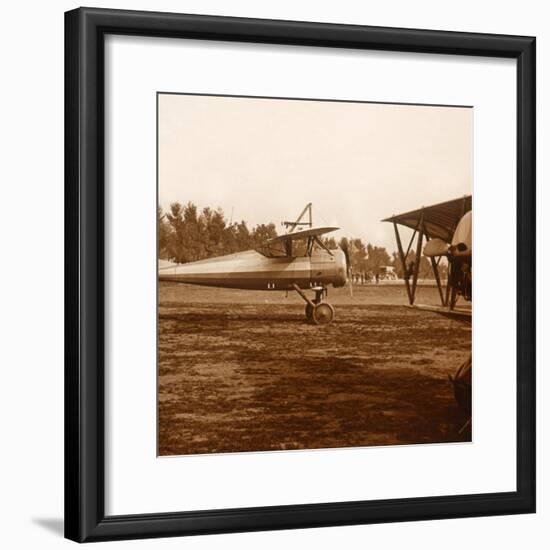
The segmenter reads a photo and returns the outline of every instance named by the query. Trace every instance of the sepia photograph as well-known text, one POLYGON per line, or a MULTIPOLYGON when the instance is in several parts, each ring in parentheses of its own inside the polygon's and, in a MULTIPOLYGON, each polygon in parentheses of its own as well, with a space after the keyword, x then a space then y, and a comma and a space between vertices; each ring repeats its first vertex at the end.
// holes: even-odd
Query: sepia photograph
POLYGON ((461 443, 472 442, 472 247, 473 107, 466 105, 398 104, 343 100, 213 95, 163 92, 157 93, 157 225, 158 247, 157 398, 158 456, 461 443))

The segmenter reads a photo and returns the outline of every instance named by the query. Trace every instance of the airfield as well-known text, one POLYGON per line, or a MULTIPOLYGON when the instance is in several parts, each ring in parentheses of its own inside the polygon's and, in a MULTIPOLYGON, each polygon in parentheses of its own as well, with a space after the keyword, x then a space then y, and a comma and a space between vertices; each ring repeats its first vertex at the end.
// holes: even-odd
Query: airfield
MULTIPOLYGON (((328 301, 336 308, 335 321, 326 327, 308 324, 304 315, 304 302, 293 292, 244 291, 159 282, 158 365, 158 385, 159 455, 171 455, 391 445, 471 441, 470 429, 458 434, 467 417, 456 405, 449 377, 471 352, 471 325, 435 313, 408 308, 403 282, 355 285, 353 298, 347 288, 329 289, 328 301)), ((420 285, 417 303, 439 305, 439 297, 435 286, 420 285)))

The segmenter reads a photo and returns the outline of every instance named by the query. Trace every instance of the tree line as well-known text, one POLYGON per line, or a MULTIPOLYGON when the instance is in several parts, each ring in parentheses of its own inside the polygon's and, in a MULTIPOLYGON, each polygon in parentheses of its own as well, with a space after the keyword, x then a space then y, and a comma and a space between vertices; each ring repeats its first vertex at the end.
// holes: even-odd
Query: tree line
POLYGON ((173 202, 166 213, 159 205, 157 213, 159 258, 179 263, 184 263, 242 251, 259 247, 268 239, 277 236, 276 228, 273 223, 258 225, 250 229, 245 221, 235 222, 228 222, 222 209, 203 208, 200 212, 196 205, 190 202, 184 205, 179 202, 173 202))
MULTIPOLYGON (((275 223, 260 224, 250 228, 244 219, 238 222, 228 221, 222 209, 206 207, 201 210, 191 202, 185 204, 172 202, 166 212, 159 206, 157 212, 159 258, 178 263, 184 263, 247 250, 259 248, 269 239, 277 236, 275 223)), ((381 267, 392 266, 398 277, 403 278, 404 272, 401 262, 396 252, 389 254, 385 247, 365 243, 359 238, 343 237, 337 241, 334 237, 324 238, 324 244, 330 249, 341 248, 346 251, 355 274, 372 275, 380 271, 381 267)), ((419 271, 419 278, 433 278, 429 260, 422 255, 419 271)), ((412 251, 406 261, 407 267, 412 259, 412 251)))

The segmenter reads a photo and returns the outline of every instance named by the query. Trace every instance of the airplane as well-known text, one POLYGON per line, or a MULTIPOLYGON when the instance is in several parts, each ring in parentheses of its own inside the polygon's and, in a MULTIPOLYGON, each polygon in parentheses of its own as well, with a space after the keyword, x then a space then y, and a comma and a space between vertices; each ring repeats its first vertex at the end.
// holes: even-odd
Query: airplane
POLYGON ((468 304, 472 298, 471 278, 472 258, 472 196, 468 195, 463 197, 400 214, 381 221, 393 223, 399 256, 405 275, 404 279, 410 307, 428 310, 456 317, 471 318, 471 308, 468 304), (415 303, 421 257, 422 253, 429 259, 441 302, 441 307, 424 305, 415 303), (407 248, 404 250, 398 225, 414 230, 407 248), (449 275, 444 289, 439 269, 441 258, 447 258, 449 275), (463 300, 457 307, 457 301, 461 296, 463 300), (412 260, 410 255, 411 249, 413 253, 412 260))
MULTIPOLYGON (((404 279, 410 307, 439 313, 471 324, 472 309, 468 306, 472 301, 472 196, 468 195, 463 197, 393 216, 382 221, 393 223, 399 255, 405 275, 404 279), (415 303, 421 254, 429 258, 441 301, 441 306, 424 305, 415 303), (413 233, 406 252, 403 248, 398 225, 412 229, 413 233), (446 258, 448 265, 447 283, 444 290, 439 271, 441 258, 446 258), (417 238, 412 260, 407 267, 409 254, 413 246, 415 237, 417 238), (457 306, 458 298, 462 298, 462 304, 457 306), (422 250, 423 239, 427 242, 422 250)), ((458 432, 462 433, 471 423, 471 403, 472 353, 459 367, 453 376, 448 376, 454 388, 455 399, 459 405, 470 417, 458 432)))
POLYGON ((305 311, 306 318, 315 325, 329 324, 334 318, 334 307, 324 299, 328 294, 328 286, 343 287, 348 280, 348 264, 345 251, 339 248, 334 250, 329 249, 321 240, 321 236, 339 229, 338 227, 313 227, 312 218, 312 204, 308 203, 294 222, 283 222, 288 231, 286 234, 269 239, 259 248, 182 264, 159 262, 159 281, 165 281, 215 287, 252 290, 285 291, 295 291, 306 302, 305 311), (304 291, 313 290, 314 296, 310 299, 304 291), (309 221, 302 221, 307 213, 309 221))

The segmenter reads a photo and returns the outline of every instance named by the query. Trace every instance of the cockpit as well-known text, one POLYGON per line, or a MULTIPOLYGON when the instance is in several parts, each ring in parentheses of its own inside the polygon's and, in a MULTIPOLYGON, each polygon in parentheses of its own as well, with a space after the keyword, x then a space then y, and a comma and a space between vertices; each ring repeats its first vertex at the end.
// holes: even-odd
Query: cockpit
POLYGON ((306 237, 302 239, 291 239, 279 240, 268 242, 255 250, 268 258, 281 258, 286 257, 290 258, 309 257, 317 252, 322 250, 324 247, 320 245, 317 239, 313 237, 306 237))

